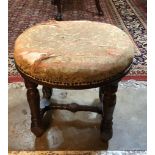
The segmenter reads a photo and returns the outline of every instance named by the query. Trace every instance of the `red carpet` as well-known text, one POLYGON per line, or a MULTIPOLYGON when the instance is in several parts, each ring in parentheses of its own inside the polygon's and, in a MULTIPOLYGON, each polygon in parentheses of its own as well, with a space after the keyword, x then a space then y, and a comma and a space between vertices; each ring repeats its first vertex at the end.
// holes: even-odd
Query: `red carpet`
MULTIPOLYGON (((146 16, 147 16, 146 12, 147 10, 146 5, 143 1, 139 0, 100 0, 101 6, 104 12, 104 17, 100 17, 96 15, 97 12, 94 0, 64 0, 63 11, 63 16, 64 20, 87 20, 103 22, 114 24, 124 30, 132 38, 134 45, 135 43, 136 50, 132 68, 130 72, 124 79, 125 80, 133 79, 136 80, 147 80, 147 37, 146 16)), ((20 34, 27 28, 37 23, 53 19, 56 12, 56 8, 51 5, 51 0, 9 0, 9 10, 8 8, 9 14, 9 54, 9 82, 15 82, 22 81, 22 79, 15 68, 13 56, 13 49, 15 40, 19 34, 20 34)))

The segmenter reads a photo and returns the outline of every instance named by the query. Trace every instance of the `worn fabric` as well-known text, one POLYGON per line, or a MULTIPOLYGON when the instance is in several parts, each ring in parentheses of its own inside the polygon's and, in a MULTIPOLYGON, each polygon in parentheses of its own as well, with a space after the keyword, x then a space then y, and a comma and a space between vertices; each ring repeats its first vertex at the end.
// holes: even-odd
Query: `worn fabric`
POLYGON ((83 83, 87 83, 95 81, 99 81, 104 80, 121 72, 131 63, 134 55, 134 46, 127 34, 120 29, 115 26, 108 24, 96 22, 86 21, 64 21, 58 22, 54 21, 50 21, 50 22, 39 24, 28 29, 21 34, 17 39, 15 43, 14 54, 15 61, 18 66, 24 71, 28 74, 39 79, 43 79, 48 81, 66 83, 73 83, 78 85, 83 83))

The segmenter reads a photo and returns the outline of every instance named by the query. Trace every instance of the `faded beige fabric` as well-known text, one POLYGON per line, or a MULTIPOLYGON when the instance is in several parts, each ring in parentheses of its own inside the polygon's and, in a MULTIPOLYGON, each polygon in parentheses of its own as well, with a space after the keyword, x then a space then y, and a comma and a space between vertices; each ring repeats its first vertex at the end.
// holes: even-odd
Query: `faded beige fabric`
POLYGON ((99 81, 104 80, 124 70, 132 61, 134 53, 134 46, 132 42, 125 32, 116 27, 112 25, 103 23, 88 21, 49 21, 51 22, 39 24, 28 29, 20 35, 17 39, 15 43, 14 54, 15 61, 18 66, 28 74, 39 79, 43 79, 48 81, 66 83, 72 83, 76 84, 83 83, 88 83, 94 81, 99 81))

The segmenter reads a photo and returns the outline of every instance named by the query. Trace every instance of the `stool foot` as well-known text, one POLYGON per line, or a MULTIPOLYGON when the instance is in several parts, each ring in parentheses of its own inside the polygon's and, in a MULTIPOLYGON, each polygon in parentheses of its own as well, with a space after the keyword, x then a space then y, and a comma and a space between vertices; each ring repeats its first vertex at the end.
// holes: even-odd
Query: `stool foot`
POLYGON ((102 119, 100 128, 101 134, 101 138, 103 141, 107 141, 111 139, 113 135, 112 122, 110 121, 109 123, 104 121, 104 119, 102 119))
POLYGON ((57 13, 56 17, 55 15, 55 20, 60 21, 62 21, 63 18, 61 13, 57 13))
POLYGON ((28 101, 31 113, 31 130, 37 137, 42 135, 44 131, 42 124, 42 119, 40 113, 40 99, 39 92, 37 88, 38 84, 32 82, 26 79, 25 80, 25 85, 27 89, 27 101, 28 101))
POLYGON ((102 10, 100 11, 98 11, 98 15, 100 16, 104 16, 104 14, 102 10))
POLYGON ((44 132, 45 130, 43 128, 39 127, 31 127, 31 131, 36 137, 40 137, 44 132))
POLYGON ((95 0, 96 7, 98 11, 98 15, 101 16, 105 15, 104 14, 101 8, 99 0, 95 0))
POLYGON ((102 112, 102 119, 100 128, 101 134, 101 138, 105 141, 107 141, 112 138, 113 132, 112 126, 113 122, 112 123, 113 118, 113 114, 116 102, 116 94, 118 86, 118 82, 116 83, 114 83, 110 85, 104 87, 100 87, 100 91, 99 92, 101 97, 102 95, 102 105, 103 103, 102 112))
POLYGON ((55 16, 55 20, 60 21, 62 21, 62 0, 55 0, 55 5, 57 5, 57 15, 55 16))

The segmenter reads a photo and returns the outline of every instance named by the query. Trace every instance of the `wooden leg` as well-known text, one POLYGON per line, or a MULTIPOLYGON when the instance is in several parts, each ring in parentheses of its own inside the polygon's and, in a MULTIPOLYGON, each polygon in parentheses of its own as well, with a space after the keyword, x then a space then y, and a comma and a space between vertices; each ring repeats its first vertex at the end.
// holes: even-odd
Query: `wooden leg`
POLYGON ((102 110, 103 112, 101 124, 100 130, 101 128, 101 138, 105 141, 107 141, 112 138, 113 132, 112 127, 113 121, 112 123, 113 118, 113 114, 116 102, 116 94, 118 86, 118 83, 114 83, 110 85, 105 87, 100 87, 100 90, 103 97, 102 101, 103 105, 103 109, 102 110))
POLYGON ((54 91, 50 88, 45 86, 43 86, 42 90, 43 94, 43 98, 45 98, 49 100, 50 99, 52 95, 52 91, 54 91))
POLYGON ((101 92, 103 92, 102 88, 104 87, 100 87, 99 90, 99 97, 101 104, 103 101, 103 93, 101 92))
POLYGON ((27 98, 29 105, 31 113, 31 131, 38 137, 42 135, 44 131, 42 124, 42 120, 40 114, 40 99, 39 92, 37 88, 38 84, 36 84, 26 79, 25 80, 25 85, 27 89, 27 98))
POLYGON ((98 11, 98 14, 99 16, 104 15, 104 14, 101 8, 99 0, 95 0, 96 7, 98 11))
POLYGON ((54 5, 56 5, 56 0, 51 0, 51 4, 54 5))
POLYGON ((57 21, 61 21, 62 19, 62 0, 55 0, 55 4, 57 5, 57 16, 56 14, 55 18, 57 21))
POLYGON ((48 110, 51 103, 50 99, 52 95, 52 90, 53 92, 52 88, 50 88, 45 86, 44 85, 42 89, 43 95, 43 96, 41 100, 40 101, 40 113, 42 118, 44 118, 44 115, 47 110, 47 108, 48 110))

